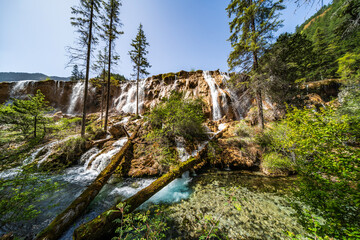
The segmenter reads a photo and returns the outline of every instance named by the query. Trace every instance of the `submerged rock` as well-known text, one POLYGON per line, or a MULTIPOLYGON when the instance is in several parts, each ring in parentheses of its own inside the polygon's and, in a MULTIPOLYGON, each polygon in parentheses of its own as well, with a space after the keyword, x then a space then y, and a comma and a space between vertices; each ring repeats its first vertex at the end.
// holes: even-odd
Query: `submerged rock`
POLYGON ((184 201, 170 207, 170 216, 180 228, 181 234, 191 238, 197 238, 204 233, 204 229, 210 230, 213 221, 218 221, 219 224, 214 227, 219 229, 220 238, 225 237, 232 239, 285 239, 288 231, 298 234, 305 234, 306 232, 298 222, 294 215, 295 211, 285 197, 281 196, 276 193, 278 189, 274 183, 279 184, 284 184, 283 179, 269 179, 265 177, 251 176, 245 176, 231 174, 227 175, 215 175, 201 176, 197 181, 192 194, 188 200, 184 201), (244 183, 249 183, 251 187, 244 186, 244 183), (255 184, 262 183, 261 187, 255 184), (257 186, 256 190, 253 186, 257 186))

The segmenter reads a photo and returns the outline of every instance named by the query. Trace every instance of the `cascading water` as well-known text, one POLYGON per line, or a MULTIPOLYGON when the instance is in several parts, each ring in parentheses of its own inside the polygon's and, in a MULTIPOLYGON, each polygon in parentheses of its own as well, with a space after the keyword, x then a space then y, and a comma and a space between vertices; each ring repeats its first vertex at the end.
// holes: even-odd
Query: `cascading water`
MULTIPOLYGON (((121 92, 118 98, 114 100, 114 105, 117 110, 117 111, 127 113, 135 113, 136 111, 136 84, 135 80, 130 82, 126 83, 121 86, 121 92)), ((139 112, 143 112, 142 111, 144 105, 145 91, 144 92, 145 84, 145 80, 140 80, 139 83, 139 112)))
POLYGON ((74 87, 73 88, 72 93, 70 97, 70 101, 68 111, 66 111, 70 114, 73 114, 75 110, 76 106, 79 102, 83 100, 83 95, 85 84, 86 83, 82 81, 78 81, 74 87))
POLYGON ((120 151, 120 149, 124 146, 127 141, 127 140, 126 136, 125 138, 122 138, 114 143, 113 142, 112 148, 111 150, 98 156, 93 160, 92 161, 93 158, 91 156, 85 164, 86 168, 93 171, 100 172, 105 169, 106 166, 110 163, 111 157, 115 155, 116 153, 120 151), (90 162, 92 164, 89 166, 90 162))
POLYGON ((26 97, 26 94, 24 94, 28 88, 30 84, 31 85, 33 85, 33 83, 37 81, 34 80, 25 80, 21 81, 17 81, 13 87, 12 88, 10 92, 10 97, 15 98, 22 98, 26 97))
POLYGON ((230 78, 228 74, 224 73, 222 73, 223 80, 221 80, 225 83, 227 92, 230 94, 231 101, 231 105, 234 110, 236 117, 237 120, 243 119, 243 117, 251 106, 252 105, 251 100, 247 91, 243 92, 235 92, 237 91, 233 88, 229 87, 229 80, 230 78))
POLYGON ((204 71, 203 74, 203 76, 208 85, 210 89, 210 91, 212 102, 213 116, 213 120, 218 120, 222 118, 221 108, 218 100, 219 94, 219 85, 218 87, 215 81, 212 77, 209 71, 204 71))

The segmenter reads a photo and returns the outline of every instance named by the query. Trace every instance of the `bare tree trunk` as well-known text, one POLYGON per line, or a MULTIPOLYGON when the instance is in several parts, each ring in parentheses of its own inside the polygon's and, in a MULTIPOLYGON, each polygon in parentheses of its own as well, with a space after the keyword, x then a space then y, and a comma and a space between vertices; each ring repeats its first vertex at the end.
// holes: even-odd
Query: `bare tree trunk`
MULTIPOLYGON (((129 208, 126 213, 127 214, 133 211, 150 198, 167 185, 176 178, 181 176, 183 172, 187 171, 191 169, 196 166, 203 161, 202 156, 205 152, 207 145, 194 157, 192 157, 185 162, 180 163, 178 167, 173 169, 159 178, 151 184, 123 202, 124 206, 128 206, 129 208)), ((120 219, 123 215, 123 211, 117 207, 121 202, 118 202, 116 205, 100 215, 93 220, 87 223, 83 224, 74 231, 73 239, 78 240, 84 239, 89 240, 110 239, 114 236, 116 228, 119 225, 113 221, 116 219, 120 219)), ((220 133, 216 135, 213 139, 219 138, 226 129, 223 129, 220 133)))
POLYGON ((87 47, 87 60, 86 69, 85 84, 84 93, 83 112, 81 130, 81 135, 83 138, 85 134, 86 116, 86 107, 88 91, 89 72, 90 64, 91 47, 92 35, 93 18, 94 14, 93 15, 94 8, 94 4, 93 0, 91 0, 91 11, 90 15, 89 32, 89 37, 87 47))
POLYGON ((81 216, 93 199, 95 198, 102 188, 107 182, 115 170, 120 170, 123 176, 128 173, 129 167, 131 163, 131 159, 132 153, 128 153, 133 150, 133 141, 137 135, 140 128, 140 124, 135 130, 135 131, 131 138, 129 138, 127 142, 118 153, 113 156, 110 163, 86 189, 82 194, 71 203, 67 209, 66 209, 60 214, 41 232, 36 236, 35 240, 46 240, 59 239, 64 232, 68 229, 79 216, 81 216))
MULTIPOLYGON (((101 129, 103 126, 103 112, 104 96, 104 84, 101 84, 101 129)), ((105 79, 104 80, 105 82, 105 79)))
MULTIPOLYGON (((107 131, 108 123, 108 119, 110 100, 110 93, 111 75, 111 59, 112 41, 112 34, 113 16, 113 9, 112 10, 112 12, 110 21, 110 25, 109 42, 109 47, 108 66, 108 74, 107 93, 107 101, 105 117, 105 121, 104 128, 105 132, 107 131)), ((113 8, 113 3, 112 5, 112 9, 113 8)))
POLYGON ((34 116, 34 138, 36 138, 37 126, 37 116, 34 116))

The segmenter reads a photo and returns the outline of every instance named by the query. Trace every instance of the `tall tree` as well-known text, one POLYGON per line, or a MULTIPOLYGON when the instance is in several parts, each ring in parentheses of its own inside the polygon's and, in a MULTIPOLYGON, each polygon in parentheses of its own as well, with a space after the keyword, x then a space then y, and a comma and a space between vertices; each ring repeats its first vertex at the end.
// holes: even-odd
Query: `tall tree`
POLYGON ((101 37, 108 42, 108 63, 107 61, 108 67, 107 91, 106 100, 106 110, 105 117, 104 130, 107 131, 108 120, 108 116, 110 103, 111 69, 111 65, 113 61, 119 59, 117 58, 113 59, 112 55, 115 44, 114 40, 121 34, 124 33, 118 30, 121 25, 119 17, 120 13, 120 9, 121 4, 119 0, 108 0, 103 2, 105 12, 102 18, 103 20, 103 27, 104 33, 101 37))
MULTIPOLYGON (((107 80, 107 73, 106 68, 108 64, 108 50, 107 45, 102 52, 101 49, 98 53, 96 60, 92 66, 93 70, 99 73, 98 77, 93 80, 97 80, 91 83, 98 87, 101 87, 101 128, 103 125, 103 119, 104 99, 104 91, 107 80)), ((112 65, 118 64, 117 63, 117 59, 118 61, 119 57, 116 53, 113 52, 112 57, 112 61, 113 59, 112 65)), ((112 82, 111 85, 114 85, 114 81, 111 79, 112 82)), ((112 79, 114 74, 112 73, 111 72, 112 79)))
POLYGON ((99 12, 100 6, 100 0, 80 0, 80 5, 71 8, 73 17, 71 17, 71 24, 76 27, 79 34, 78 43, 80 49, 72 48, 69 49, 71 53, 71 58, 70 62, 78 60, 84 60, 86 64, 85 84, 84 93, 83 112, 81 130, 81 136, 85 136, 86 112, 86 107, 88 91, 89 74, 90 66, 90 61, 92 49, 92 46, 98 42, 98 40, 95 35, 94 30, 98 29, 98 25, 96 21, 99 12), (86 54, 84 51, 85 48, 86 54))
POLYGON ((106 103, 105 122, 104 126, 104 130, 107 131, 110 103, 110 94, 111 64, 114 60, 112 57, 113 50, 115 46, 115 42, 114 41, 119 35, 124 33, 118 30, 121 25, 119 17, 120 13, 120 8, 121 4, 119 0, 108 0, 106 1, 102 1, 104 6, 105 13, 102 17, 103 21, 103 26, 104 34, 100 36, 107 42, 109 51, 108 52, 108 73, 107 86, 106 103))
POLYGON ((269 46, 269 40, 273 37, 272 33, 277 30, 281 23, 278 19, 279 14, 276 12, 283 9, 282 0, 277 1, 267 0, 231 0, 231 1, 227 8, 228 16, 233 19, 229 22, 231 35, 229 40, 233 49, 228 58, 228 63, 230 70, 234 70, 239 67, 246 71, 250 72, 252 69, 252 80, 251 82, 255 92, 259 118, 259 123, 262 129, 264 128, 264 122, 262 100, 261 82, 258 79, 256 73, 259 66, 259 58, 263 53, 265 49, 269 46))
POLYGON ((71 81, 76 81, 80 80, 80 73, 78 67, 78 66, 76 63, 73 67, 72 73, 71 78, 70 76, 71 81))
POLYGON ((149 74, 146 70, 146 69, 151 67, 146 57, 148 53, 146 49, 149 44, 146 39, 145 33, 144 33, 142 24, 140 24, 136 38, 132 41, 131 45, 133 48, 133 50, 129 51, 129 54, 131 59, 134 64, 133 68, 135 73, 137 77, 137 83, 136 81, 137 86, 136 95, 136 116, 138 116, 138 104, 139 98, 138 94, 139 90, 139 80, 140 76, 149 74))

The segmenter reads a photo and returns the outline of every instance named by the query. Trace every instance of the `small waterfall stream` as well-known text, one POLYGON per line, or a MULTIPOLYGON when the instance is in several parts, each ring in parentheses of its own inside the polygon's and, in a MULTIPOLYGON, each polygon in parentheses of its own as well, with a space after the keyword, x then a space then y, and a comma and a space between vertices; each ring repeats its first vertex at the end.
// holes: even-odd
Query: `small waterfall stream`
POLYGON ((219 88, 216 83, 214 79, 212 77, 209 71, 204 71, 203 74, 203 76, 208 85, 210 89, 210 91, 212 102, 213 116, 213 120, 218 120, 222 118, 221 108, 218 100, 219 94, 219 88))
POLYGON ((83 95, 85 84, 86 83, 82 81, 78 81, 74 87, 73 88, 70 98, 69 107, 67 112, 71 114, 74 113, 76 106, 78 102, 83 100, 83 95))
MULTIPOLYGON (((130 81, 127 83, 122 84, 121 88, 121 92, 118 98, 115 99, 114 103, 114 107, 115 107, 117 111, 127 113, 135 113, 136 111, 136 81, 130 81)), ((141 113, 144 107, 145 93, 144 91, 146 82, 145 80, 140 80, 139 83, 139 113, 141 113)))

